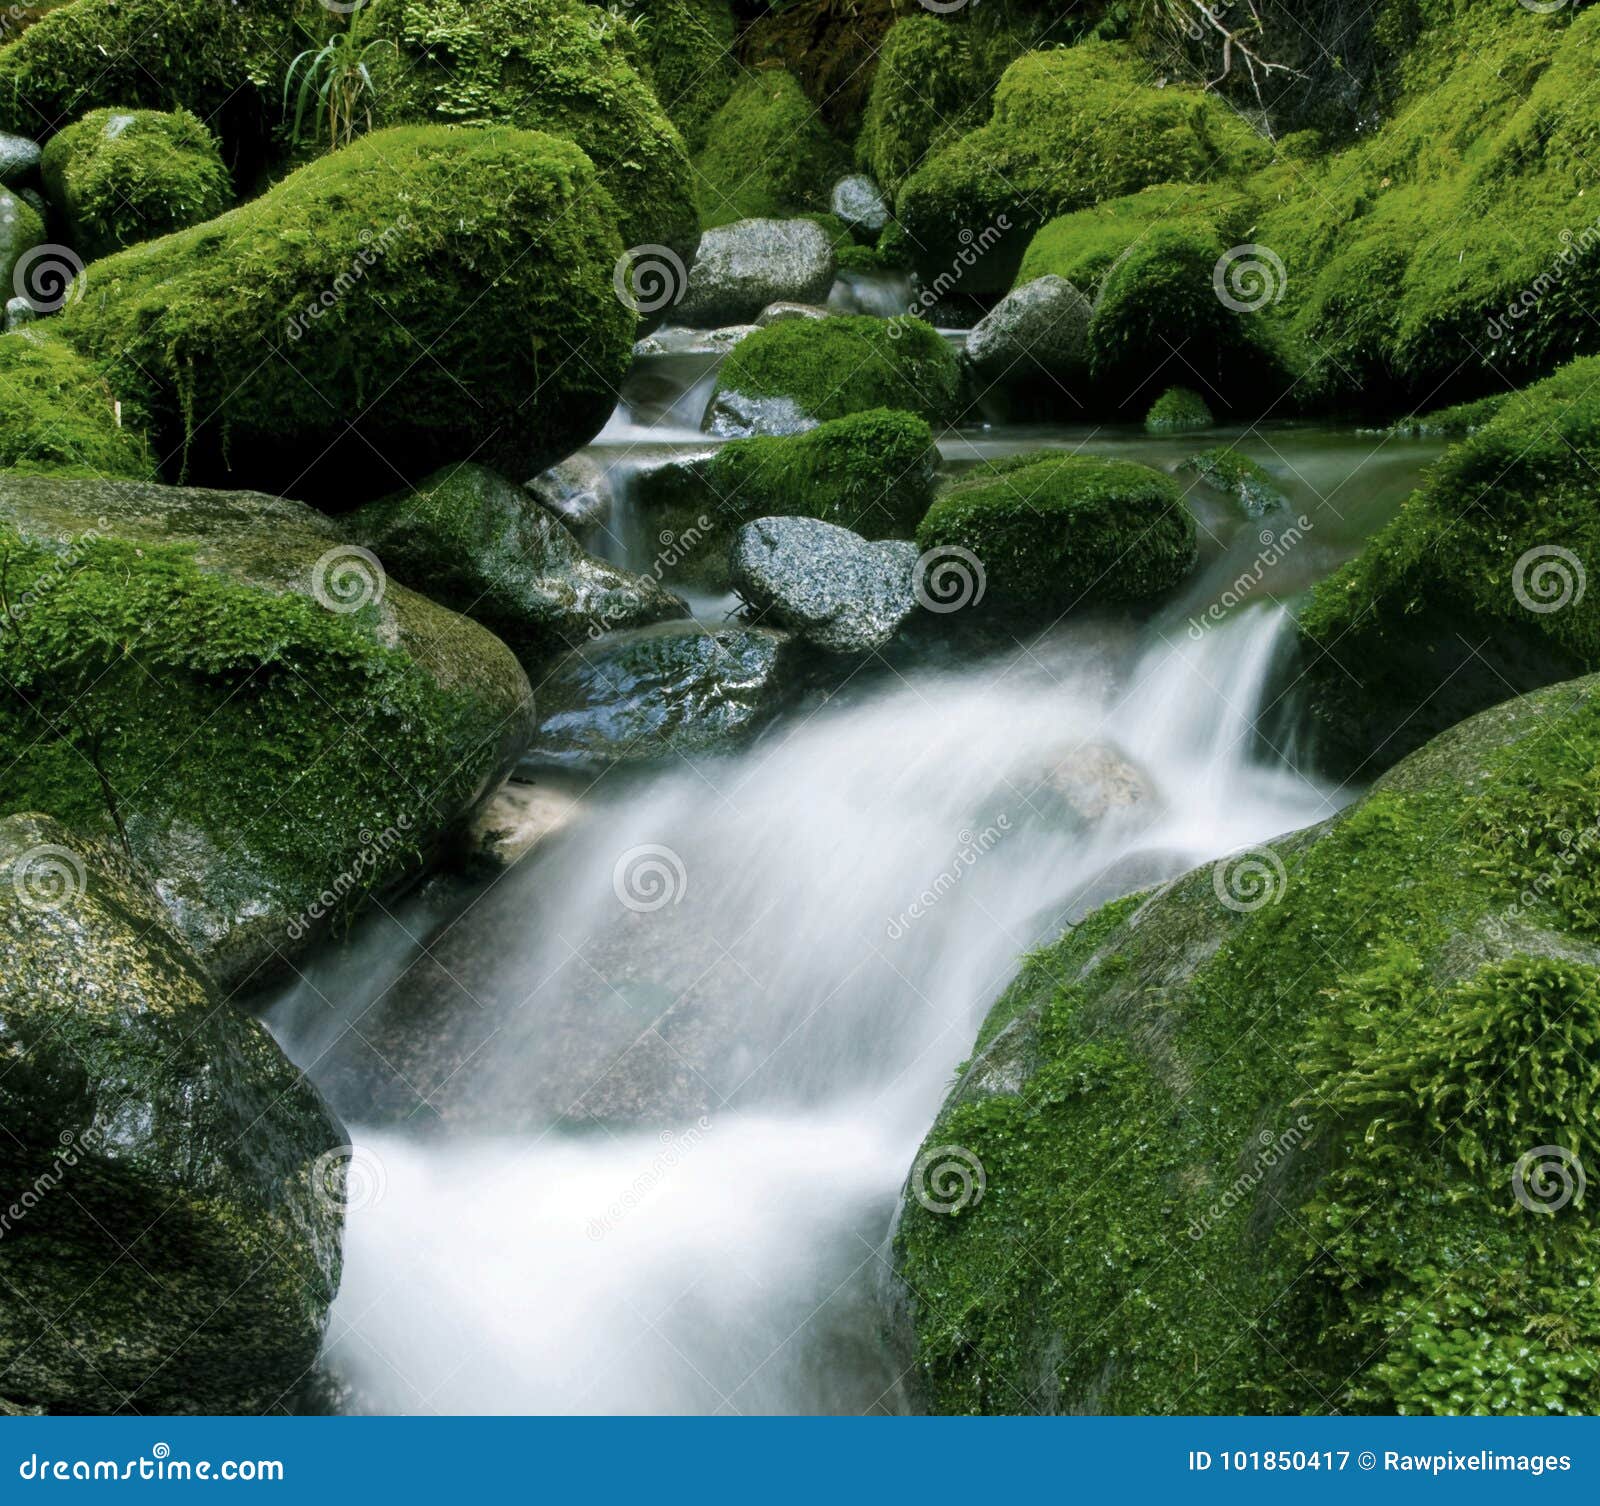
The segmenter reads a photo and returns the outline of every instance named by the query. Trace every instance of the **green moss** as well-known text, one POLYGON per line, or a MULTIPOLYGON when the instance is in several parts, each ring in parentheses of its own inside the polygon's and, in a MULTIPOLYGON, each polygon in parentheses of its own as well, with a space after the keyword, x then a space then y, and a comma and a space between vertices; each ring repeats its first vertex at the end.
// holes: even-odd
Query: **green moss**
POLYGON ((42 169, 47 192, 62 215, 73 247, 87 260, 103 256, 129 244, 188 227, 220 214, 231 200, 231 183, 211 132, 188 110, 121 112, 107 109, 95 111, 51 138, 43 154, 42 169))
POLYGON ((0 337, 0 468, 24 472, 154 479, 155 463, 141 434, 142 418, 130 402, 119 413, 114 392, 92 365, 59 339, 37 329, 27 328, 0 337))
POLYGON ((1137 463, 1064 455, 1030 455, 983 467, 962 477, 941 495, 917 530, 917 543, 925 551, 959 548, 977 556, 986 577, 986 596, 1001 605, 1061 612, 1096 602, 1140 601, 1175 586, 1193 566, 1196 556, 1196 524, 1170 478, 1137 463))
POLYGON ((1307 696, 1328 765, 1345 771, 1388 764, 1442 728, 1512 692, 1529 689, 1600 664, 1600 594, 1580 589, 1600 566, 1600 514, 1594 506, 1593 469, 1600 460, 1600 358, 1586 358, 1504 402, 1493 419, 1448 452, 1393 521, 1369 541, 1360 555, 1317 587, 1299 617, 1307 696))
POLYGON ((942 426, 956 417, 960 387, 959 363, 952 349, 930 324, 908 316, 887 320, 865 316, 838 316, 825 319, 782 321, 756 331, 737 344, 721 366, 717 389, 756 397, 790 397, 811 417, 826 420, 878 408, 898 409, 942 426))
POLYGON ((1600 972, 1591 965, 1593 920, 1568 921, 1560 870, 1548 895, 1528 895, 1517 872, 1482 860, 1506 841, 1533 867, 1545 860, 1517 832, 1578 814, 1591 835, 1600 807, 1600 694, 1590 681, 1506 706, 1442 738, 1336 823, 1271 844, 1271 896, 1243 913, 1220 904, 1229 869, 1202 869, 1154 896, 1120 902, 1029 961, 986 1025, 983 1048, 930 1134, 928 1145, 957 1145, 986 1175, 982 1200, 944 1216, 907 1197, 896 1249, 912 1303, 923 1397, 935 1411, 1229 1414, 1593 1412, 1600 1382, 1586 1357, 1600 1337, 1600 1307, 1590 1275, 1600 1247, 1591 1194, 1553 1212, 1530 1211, 1515 1195, 1512 1175, 1536 1147, 1554 1145, 1588 1165, 1599 1150, 1592 1107, 1600 1081, 1600 972), (1556 758, 1558 791, 1527 790, 1527 772, 1556 758))
POLYGON ((1271 149, 1214 96, 1185 86, 1155 87, 1148 70, 1132 52, 1116 44, 1096 42, 1061 50, 1026 54, 1007 69, 996 92, 992 120, 927 161, 904 183, 896 203, 897 218, 916 247, 917 265, 927 279, 957 273, 963 293, 996 293, 1010 288, 1030 236, 1039 226, 1056 216, 1156 184, 1230 179, 1265 162, 1271 149), (969 264, 961 254, 976 247, 980 253, 969 264))
POLYGON ((783 217, 804 211, 826 209, 831 186, 848 168, 848 160, 793 76, 784 70, 767 68, 748 75, 707 125, 704 146, 694 159, 696 194, 703 224, 708 228, 751 217, 783 217))
POLYGON ((1184 468, 1191 471, 1208 485, 1235 498, 1250 517, 1257 517, 1287 505, 1287 499, 1275 479, 1254 459, 1231 447, 1218 447, 1198 454, 1186 462, 1184 468))
POLYGON ((855 151, 857 162, 890 194, 928 157, 986 122, 994 89, 1006 67, 1026 48, 1022 35, 1005 29, 973 25, 966 15, 911 14, 898 18, 881 47, 855 151))
POLYGON ((632 22, 647 71, 664 109, 692 149, 703 143, 706 125, 733 90, 736 71, 732 57, 735 21, 725 0, 640 0, 632 22))
POLYGON ((295 16, 321 14, 313 0, 250 0, 241 4, 218 4, 213 0, 72 0, 48 11, 0 51, 0 127, 40 140, 96 107, 165 109, 188 108, 236 144, 245 136, 264 137, 265 112, 275 106, 282 71, 296 47, 295 16))
POLYGON ((387 72, 376 103, 380 124, 420 121, 471 124, 507 124, 569 138, 585 151, 615 202, 624 247, 663 244, 686 256, 693 250, 698 232, 689 164, 678 132, 629 58, 636 46, 630 30, 597 23, 596 9, 573 0, 373 0, 363 13, 370 34, 396 42, 400 66, 387 72))
POLYGON ((620 249, 605 196, 585 156, 569 142, 509 128, 470 130, 434 126, 378 131, 297 171, 265 195, 211 222, 120 252, 93 265, 92 291, 58 316, 61 332, 101 364, 116 391, 138 397, 152 414, 165 451, 181 458, 194 478, 233 479, 300 495, 335 495, 346 505, 466 453, 523 476, 573 451, 604 424, 629 357, 634 318, 613 294, 612 273, 620 249))
POLYGON ((1182 433, 1203 430, 1213 426, 1214 418, 1205 400, 1192 390, 1184 387, 1171 387, 1151 407, 1145 418, 1145 428, 1152 433, 1182 433))
MULTIPOLYGON (((27 266, 22 259, 32 250, 44 243, 44 221, 38 210, 20 195, 0 189, 0 277, 13 292, 24 294, 32 290, 46 295, 45 302, 62 290, 51 287, 36 287, 40 274, 27 275, 27 266), (24 266, 24 276, 20 278, 16 275, 19 264, 24 266)), ((47 265, 51 267, 59 265, 59 261, 52 257, 47 265)))
POLYGON ((1437 437, 1460 438, 1469 436, 1492 420, 1513 394, 1498 393, 1483 398, 1439 409, 1394 423, 1388 431, 1399 437, 1437 437))

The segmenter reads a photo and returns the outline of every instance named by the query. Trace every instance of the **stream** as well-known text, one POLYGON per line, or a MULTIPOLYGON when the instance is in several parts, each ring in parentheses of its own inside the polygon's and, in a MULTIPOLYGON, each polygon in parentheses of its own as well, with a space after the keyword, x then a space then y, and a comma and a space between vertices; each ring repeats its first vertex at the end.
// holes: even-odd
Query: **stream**
MULTIPOLYGON (((1279 480, 1291 508, 1249 521, 1232 501, 1195 486, 1202 561, 1183 591, 1151 614, 1082 614, 1030 637, 841 672, 833 695, 807 698, 735 752, 574 786, 577 820, 493 882, 432 881, 399 905, 380 906, 273 1003, 268 1023, 345 1117, 354 1145, 343 1283, 324 1355, 349 1411, 413 1413, 858 1413, 906 1411, 905 1361, 890 1338, 888 1240, 901 1185, 981 1021, 1025 953, 1103 900, 1328 816, 1354 795, 1297 774, 1291 715, 1265 701, 1293 597, 1348 557, 1398 506, 1440 447, 1426 442, 1286 425, 1252 430, 1240 443, 1279 480), (401 1049, 394 1011, 441 1023, 401 1049)), ((716 356, 641 357, 616 415, 588 452, 609 473, 615 508, 591 549, 648 570, 655 544, 628 484, 642 466, 711 446, 697 430, 716 356)), ((1053 447, 1133 459, 1164 469, 1239 432, 1155 439, 1139 431, 1036 426, 963 429, 940 440, 947 465, 1053 447)), ((703 621, 722 623, 732 599, 691 602, 703 621)))

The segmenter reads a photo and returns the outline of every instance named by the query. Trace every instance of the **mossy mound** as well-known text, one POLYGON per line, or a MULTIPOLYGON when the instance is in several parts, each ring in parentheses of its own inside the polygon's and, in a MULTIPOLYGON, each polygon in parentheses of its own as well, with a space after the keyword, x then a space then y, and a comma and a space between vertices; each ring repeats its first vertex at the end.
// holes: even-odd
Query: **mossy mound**
POLYGON ((249 0, 221 5, 214 0, 71 0, 46 12, 0 52, 0 127, 42 140, 90 110, 101 107, 191 110, 236 146, 263 144, 284 67, 299 45, 295 17, 326 18, 315 0, 249 0))
POLYGON ((1211 428, 1215 422, 1209 407, 1203 398, 1191 389, 1183 387, 1173 387, 1164 392, 1149 409, 1145 419, 1145 427, 1148 432, 1158 434, 1196 432, 1211 428))
POLYGON ((130 248, 94 264, 86 295, 69 304, 57 321, 62 333, 100 363, 116 390, 138 397, 153 417, 164 453, 178 456, 188 479, 226 481, 349 504, 470 453, 513 474, 532 474, 579 447, 604 424, 629 361, 634 320, 611 286, 620 247, 606 196, 585 156, 568 141, 508 128, 473 130, 433 126, 378 131, 299 170, 258 199, 200 226, 130 248))
POLYGON ((1256 518, 1286 506, 1288 499, 1271 474, 1258 462, 1234 448, 1224 446, 1205 451, 1185 462, 1184 468, 1197 476, 1206 484, 1233 497, 1250 517, 1256 518))
POLYGON ((748 218, 781 217, 809 210, 826 211, 833 183, 848 170, 848 157, 823 124, 818 113, 792 75, 782 69, 762 69, 745 78, 706 126, 703 147, 694 159, 695 189, 703 225, 708 228, 748 218))
POLYGON ((0 1182, 6 1187, 0 1272, 9 1299, 0 1306, 0 1349, 7 1355, 6 1388, 11 1403, 55 1413, 264 1413, 287 1409, 316 1359, 328 1309, 339 1284, 346 1135, 321 1098, 258 1022, 219 1000, 206 972, 123 854, 42 816, 0 818, 0 1110, 8 1131, 0 1148, 0 1182))
POLYGON ((1399 437, 1426 438, 1465 438, 1476 432, 1494 418, 1514 394, 1497 393, 1486 397, 1450 406, 1398 421, 1390 427, 1389 432, 1399 437))
POLYGON ((986 124, 994 90, 1006 68, 1027 46, 1021 33, 975 25, 964 15, 903 14, 894 24, 880 50, 855 150, 858 164, 891 194, 924 160, 963 135, 986 124))
POLYGON ((1288 267, 1287 313, 1305 348, 1306 390, 1325 402, 1357 403, 1377 412, 1420 400, 1449 400, 1530 380, 1596 345, 1586 312, 1600 295, 1600 222, 1595 221, 1593 149, 1600 125, 1600 12, 1568 6, 1544 15, 1517 5, 1458 5, 1415 10, 1415 36, 1399 77, 1404 90, 1383 127, 1321 163, 1281 162, 1256 185, 1267 208, 1252 238, 1273 247, 1288 267), (1472 66, 1474 57, 1494 57, 1493 71, 1472 66))
POLYGON ((733 60, 734 20, 726 0, 639 0, 633 23, 643 61, 659 101, 691 150, 704 141, 706 124, 734 89, 736 70, 733 60))
POLYGON ((156 465, 142 434, 142 418, 130 402, 119 407, 114 391, 89 362, 47 331, 30 327, 0 337, 0 469, 22 472, 153 480, 156 465))
POLYGON ((379 562, 346 545, 334 524, 298 504, 253 494, 41 477, 0 476, 0 549, 12 630, 0 636, 0 812, 43 811, 91 834, 123 832, 182 930, 224 988, 259 984, 366 897, 408 875, 459 815, 505 774, 531 731, 532 699, 526 677, 506 647, 481 628, 386 579, 379 562))
MULTIPOLYGON (((45 225, 42 215, 26 197, 0 189, 0 278, 7 289, 7 299, 15 292, 24 295, 34 290, 40 272, 29 273, 28 254, 44 242, 45 225), (19 265, 23 270, 22 278, 17 276, 19 265)), ((58 289, 43 289, 47 294, 58 293, 58 289)))
POLYGON ((1509 703, 1443 735, 1336 820, 1110 905, 1030 960, 994 1008, 912 1175, 896 1240, 924 1401, 933 1411, 1120 1414, 1591 1413, 1600 1405, 1600 1376, 1588 1360, 1600 1338, 1593 1272, 1600 1249, 1593 1188, 1582 1194, 1577 1171, 1600 1154, 1593 1104, 1600 1079, 1600 945, 1593 841, 1600 804, 1600 686, 1590 679, 1509 703))
POLYGON ((1590 577, 1600 569, 1600 509, 1595 506, 1594 478, 1600 451, 1600 358, 1584 358, 1505 402, 1491 421, 1448 452, 1392 522, 1370 540, 1360 555, 1317 587, 1299 617, 1305 684, 1321 758, 1344 774, 1386 767, 1436 732, 1504 697, 1600 666, 1600 595, 1590 577))
POLYGON ((1196 523, 1170 478, 1137 463, 1068 455, 1027 455, 980 468, 962 477, 939 497, 917 530, 917 542, 925 552, 961 549, 976 557, 985 577, 985 598, 1003 607, 1059 613, 1099 602, 1135 602, 1151 598, 1179 583, 1196 563, 1196 523))
POLYGON ((807 517, 841 526, 868 539, 910 538, 933 500, 938 454, 928 423, 910 414, 879 409, 849 415, 795 436, 764 436, 730 442, 705 459, 666 465, 641 475, 637 483, 641 505, 649 510, 653 526, 669 528, 681 547, 673 548, 672 576, 721 589, 727 585, 728 548, 741 525, 762 517, 807 517))
POLYGON ((814 420, 827 420, 879 408, 897 409, 941 426, 957 416, 961 383, 959 361, 953 350, 931 325, 908 315, 886 320, 865 315, 779 321, 755 332, 736 344, 721 367, 716 392, 738 393, 751 398, 788 398, 814 420))
POLYGON ((927 280, 958 275, 961 293, 1001 293, 1010 288, 1029 240, 1038 227, 1055 216, 1155 184, 1228 179, 1264 164, 1271 150, 1218 99, 1200 90, 1172 85, 1157 89, 1148 69, 1131 51, 1117 44, 1093 42, 1062 50, 1026 54, 1007 69, 996 91, 992 119, 923 164, 902 186, 896 204, 897 218, 915 248, 916 265, 927 280))
POLYGON ((191 226, 220 214, 232 199, 232 186, 215 139, 203 123, 186 109, 171 112, 100 110, 93 112, 54 136, 46 146, 41 163, 47 194, 62 217, 73 248, 86 260, 104 256, 125 246, 191 226))
POLYGON ((665 245, 687 260, 699 238, 689 164, 679 133, 630 59, 637 43, 576 0, 374 0, 363 13, 368 34, 393 41, 399 51, 398 66, 387 71, 374 108, 381 124, 416 122, 510 125, 569 138, 589 157, 615 203, 614 219, 625 247, 665 245))

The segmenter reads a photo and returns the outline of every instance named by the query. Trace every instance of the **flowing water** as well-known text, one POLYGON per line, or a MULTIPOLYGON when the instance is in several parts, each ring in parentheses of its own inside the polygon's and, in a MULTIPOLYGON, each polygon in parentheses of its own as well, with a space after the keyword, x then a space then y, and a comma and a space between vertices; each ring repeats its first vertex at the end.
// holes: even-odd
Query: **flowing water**
MULTIPOLYGON (((835 695, 798 706, 742 750, 582 790, 578 823, 489 886, 436 886, 366 923, 273 1008, 272 1026, 345 1114, 356 1149, 343 1283, 325 1353, 356 1409, 414 1412, 850 1412, 902 1410, 908 1404, 885 1304, 887 1240, 899 1192, 957 1066, 1020 955, 1099 901, 1332 814, 1347 796, 1299 775, 1264 702, 1288 618, 1283 601, 1345 559, 1398 504, 1437 450, 1418 443, 1284 427, 1243 439, 1291 495, 1291 510, 1249 523, 1224 499, 1196 490, 1203 563, 1186 589, 1151 618, 1079 617, 1024 640, 938 653, 845 678, 835 695), (418 1019, 423 1046, 396 1047, 386 1011, 402 995, 418 1019)), ((624 406, 590 451, 610 474, 617 506, 598 547, 645 567, 651 534, 629 501, 628 477, 662 457, 706 448, 697 431, 715 360, 673 356, 635 374, 624 406)), ((1172 469, 1196 444, 1123 432, 988 428, 945 436, 949 464, 1043 446, 1125 456, 1172 469)))

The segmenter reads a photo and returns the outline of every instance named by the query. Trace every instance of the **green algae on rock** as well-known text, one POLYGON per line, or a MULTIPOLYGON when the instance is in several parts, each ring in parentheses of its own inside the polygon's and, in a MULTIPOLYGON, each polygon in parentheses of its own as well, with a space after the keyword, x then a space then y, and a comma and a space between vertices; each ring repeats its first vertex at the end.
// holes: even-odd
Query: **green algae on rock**
POLYGON ((981 565, 986 599, 1011 609, 1060 612, 1099 602, 1134 602, 1151 598, 1179 583, 1195 565, 1197 546, 1195 521, 1170 478, 1137 463, 1071 455, 1022 455, 967 472, 941 494, 917 530, 917 543, 929 555, 962 551, 981 565))
POLYGON ((586 157, 569 142, 526 131, 429 126, 375 132, 298 170, 259 198, 211 221, 103 258, 58 318, 59 331, 99 363, 117 390, 135 396, 153 417, 164 452, 175 455, 194 481, 231 481, 349 505, 468 454, 513 474, 531 474, 579 447, 605 423, 629 359, 634 320, 611 285, 620 248, 609 203, 586 157))
POLYGON ((1205 451, 1190 458, 1183 467, 1211 487, 1232 496, 1241 506, 1248 517, 1257 518, 1287 506, 1288 499, 1269 472, 1258 462, 1234 448, 1223 446, 1205 451))
POLYGON ((85 259, 101 257, 128 245, 208 220, 225 210, 232 197, 232 185, 215 140, 205 125, 186 109, 165 112, 97 109, 51 138, 42 156, 42 171, 47 193, 62 216, 73 248, 85 259))
POLYGON ((0 812, 43 811, 89 833, 123 833, 185 936, 226 990, 258 985, 365 898, 407 876, 456 821, 506 774, 533 730, 529 681, 508 649, 482 628, 386 579, 379 561, 346 543, 337 526, 301 505, 272 497, 105 481, 0 475, 0 561, 9 630, 0 634, 0 812))
POLYGON ((923 1401, 935 1412, 1258 1413, 1589 1413, 1600 1404, 1600 1382, 1586 1356, 1600 1337, 1592 1271, 1600 1250, 1593 1195, 1575 1194, 1571 1168, 1598 1153, 1593 1104, 1600 1082, 1600 954, 1593 836, 1600 813, 1600 683, 1591 678, 1507 703, 1443 734, 1336 819, 1110 905, 1031 958, 995 1006, 913 1172, 895 1242, 923 1401), (927 1170, 956 1146, 982 1199, 940 1199, 927 1170))
POLYGON ((0 1342, 10 1403, 54 1413, 263 1413, 288 1408, 319 1351, 327 1310, 339 1285, 346 1135, 326 1105, 260 1024, 220 1001, 204 969, 124 854, 40 815, 0 818, 0 1117, 0 1181, 10 1202, 0 1212, 0 1276, 9 1297, 0 1307, 0 1342))

